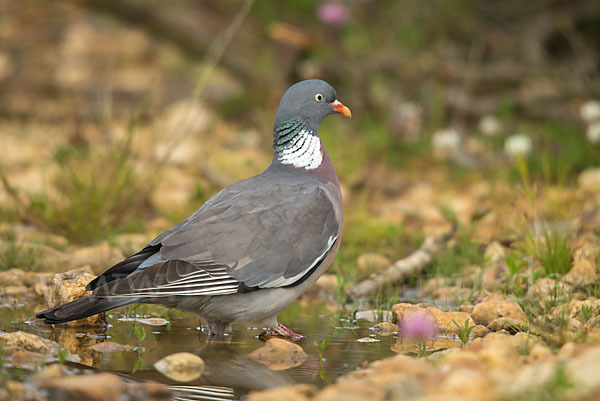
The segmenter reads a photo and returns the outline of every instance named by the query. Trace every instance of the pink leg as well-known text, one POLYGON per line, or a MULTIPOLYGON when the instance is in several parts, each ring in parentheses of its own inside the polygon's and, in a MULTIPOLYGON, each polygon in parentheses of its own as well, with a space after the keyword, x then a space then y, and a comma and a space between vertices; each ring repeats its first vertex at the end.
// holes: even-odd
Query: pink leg
POLYGON ((294 332, 286 327, 280 323, 277 323, 277 327, 275 329, 276 332, 281 335, 285 337, 289 337, 294 340, 297 340, 304 337, 303 335, 294 332))
POLYGON ((296 333, 286 327, 280 323, 277 323, 277 327, 269 328, 267 332, 268 335, 277 335, 289 338, 293 341, 295 341, 304 337, 303 335, 296 333))

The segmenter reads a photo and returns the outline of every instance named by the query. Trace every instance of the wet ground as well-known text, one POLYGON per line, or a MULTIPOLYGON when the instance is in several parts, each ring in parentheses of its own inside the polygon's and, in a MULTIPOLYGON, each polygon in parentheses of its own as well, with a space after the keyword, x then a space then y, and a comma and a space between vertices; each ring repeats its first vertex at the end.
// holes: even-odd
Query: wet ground
MULTIPOLYGON (((125 375, 133 380, 151 380, 170 385, 182 385, 187 392, 183 399, 238 399, 251 390, 268 388, 298 383, 313 383, 322 387, 348 372, 366 366, 368 362, 381 359, 394 354, 391 348, 395 337, 378 335, 371 329, 375 323, 364 319, 353 320, 351 311, 339 313, 323 302, 317 302, 304 306, 294 303, 280 315, 280 322, 306 336, 296 342, 309 357, 299 366, 283 370, 273 370, 247 357, 250 352, 265 345, 258 337, 264 329, 244 324, 235 324, 224 342, 208 342, 208 336, 195 316, 154 306, 142 305, 134 311, 131 307, 109 315, 109 328, 60 328, 34 327, 25 322, 35 313, 34 306, 0 307, 0 328, 5 331, 24 330, 54 340, 72 353, 76 353, 82 358, 79 364, 69 365, 84 372, 90 368, 125 375), (154 363, 167 355, 183 351, 197 354, 206 362, 206 370, 200 378, 188 383, 177 383, 167 378, 153 368, 154 363), (92 346, 104 341, 134 346, 134 350, 114 352, 98 352, 93 350, 92 346), (154 326, 134 321, 122 321, 125 312, 130 316, 153 317, 169 321, 164 326, 154 326), (319 356, 319 344, 329 339, 319 356), (191 393, 200 398, 189 398, 191 393)), ((24 379, 33 371, 23 370, 12 372, 24 379)))

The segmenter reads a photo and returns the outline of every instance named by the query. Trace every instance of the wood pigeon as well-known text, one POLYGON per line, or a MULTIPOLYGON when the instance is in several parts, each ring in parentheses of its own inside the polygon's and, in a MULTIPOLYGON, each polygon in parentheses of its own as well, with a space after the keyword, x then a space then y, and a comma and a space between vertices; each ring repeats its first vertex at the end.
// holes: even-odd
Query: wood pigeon
POLYGON ((71 302, 40 312, 36 316, 50 325, 82 318, 105 311, 135 303, 158 304, 195 313, 208 323, 210 335, 222 337, 228 324, 238 321, 255 322, 266 326, 270 334, 296 338, 301 336, 277 322, 277 314, 315 283, 333 261, 341 240, 343 225, 343 203, 336 172, 318 133, 319 123, 327 116, 336 112, 351 118, 351 111, 336 99, 336 92, 327 82, 320 80, 307 80, 292 85, 282 97, 275 117, 273 143, 274 153, 272 163, 263 173, 228 186, 211 198, 191 216, 149 242, 144 248, 115 265, 87 285, 92 294, 71 302))

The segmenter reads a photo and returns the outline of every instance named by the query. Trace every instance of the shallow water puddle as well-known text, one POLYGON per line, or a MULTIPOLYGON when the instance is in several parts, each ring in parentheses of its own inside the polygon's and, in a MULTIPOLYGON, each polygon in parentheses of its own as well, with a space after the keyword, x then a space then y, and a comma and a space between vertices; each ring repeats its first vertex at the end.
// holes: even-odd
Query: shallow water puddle
MULTIPOLYGON (((305 382, 322 386, 334 381, 341 375, 359 368, 369 362, 395 355, 394 351, 411 352, 411 346, 399 346, 397 336, 376 334, 371 328, 375 324, 364 319, 354 320, 341 318, 321 302, 302 307, 296 302, 280 315, 280 322, 306 336, 296 342, 308 356, 301 365, 285 370, 274 370, 248 357, 249 353, 263 346, 264 342, 257 338, 263 329, 249 325, 235 324, 224 342, 210 342, 206 333, 199 325, 198 319, 191 315, 158 307, 142 305, 136 311, 137 319, 123 319, 125 313, 114 313, 109 316, 110 328, 64 328, 30 327, 24 322, 33 315, 36 307, 0 308, 0 328, 5 331, 23 330, 54 340, 71 353, 80 355, 80 368, 91 368, 126 375, 134 380, 152 380, 172 386, 177 386, 180 390, 207 397, 226 395, 225 399, 236 399, 252 390, 305 382), (200 356, 206 364, 204 372, 201 377, 186 383, 178 383, 164 376, 152 366, 163 357, 177 352, 188 352, 200 356), (105 346, 97 346, 105 341, 110 343, 105 346), (118 344, 127 346, 119 348, 118 344)), ((135 312, 128 308, 129 317, 135 312)))

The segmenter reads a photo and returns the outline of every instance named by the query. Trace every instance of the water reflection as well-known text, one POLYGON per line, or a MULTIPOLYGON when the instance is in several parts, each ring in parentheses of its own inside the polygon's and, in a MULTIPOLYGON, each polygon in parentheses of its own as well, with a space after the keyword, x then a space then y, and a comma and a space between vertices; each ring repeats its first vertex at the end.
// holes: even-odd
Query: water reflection
MULTIPOLYGON (((194 395, 198 397, 222 397, 220 399, 238 399, 252 390, 260 390, 282 386, 296 384, 297 380, 288 372, 282 370, 276 371, 239 353, 229 345, 221 342, 208 341, 200 350, 193 352, 204 360, 206 365, 204 373, 200 378, 184 384, 175 382, 166 378, 156 371, 146 370, 143 374, 137 375, 137 377, 164 383, 170 386, 175 392, 177 397, 185 398, 194 395), (229 396, 233 398, 222 398, 229 396)), ((212 399, 210 398, 188 398, 192 399, 212 399)))
POLYGON ((307 305, 294 304, 280 315, 281 322, 307 336, 296 342, 309 355, 302 365, 286 370, 274 370, 246 356, 265 344, 257 338, 263 328, 240 324, 233 325, 233 330, 227 338, 228 344, 220 342, 207 342, 208 336, 199 329, 198 319, 191 314, 157 308, 136 310, 139 315, 160 317, 169 321, 168 325, 155 327, 136 322, 118 321, 124 314, 116 314, 108 319, 111 326, 102 328, 76 327, 56 328, 29 326, 23 322, 33 315, 34 310, 28 307, 12 309, 0 307, 0 326, 7 331, 24 330, 54 340, 71 353, 81 356, 80 362, 88 368, 115 373, 134 381, 150 380, 171 386, 177 391, 181 399, 239 399, 250 391, 304 382, 324 386, 327 382, 324 377, 334 381, 340 376, 369 362, 393 355, 391 337, 376 337, 381 341, 373 343, 363 343, 356 340, 369 336, 377 336, 369 328, 374 324, 365 320, 354 321, 342 318, 326 306, 314 302, 307 305), (177 383, 156 371, 153 366, 155 362, 175 352, 191 352, 201 357, 206 362, 206 370, 200 378, 188 383, 177 383), (132 346, 133 351, 98 352, 93 345, 105 341, 132 346), (328 344, 319 356, 318 345, 329 339, 328 344))

